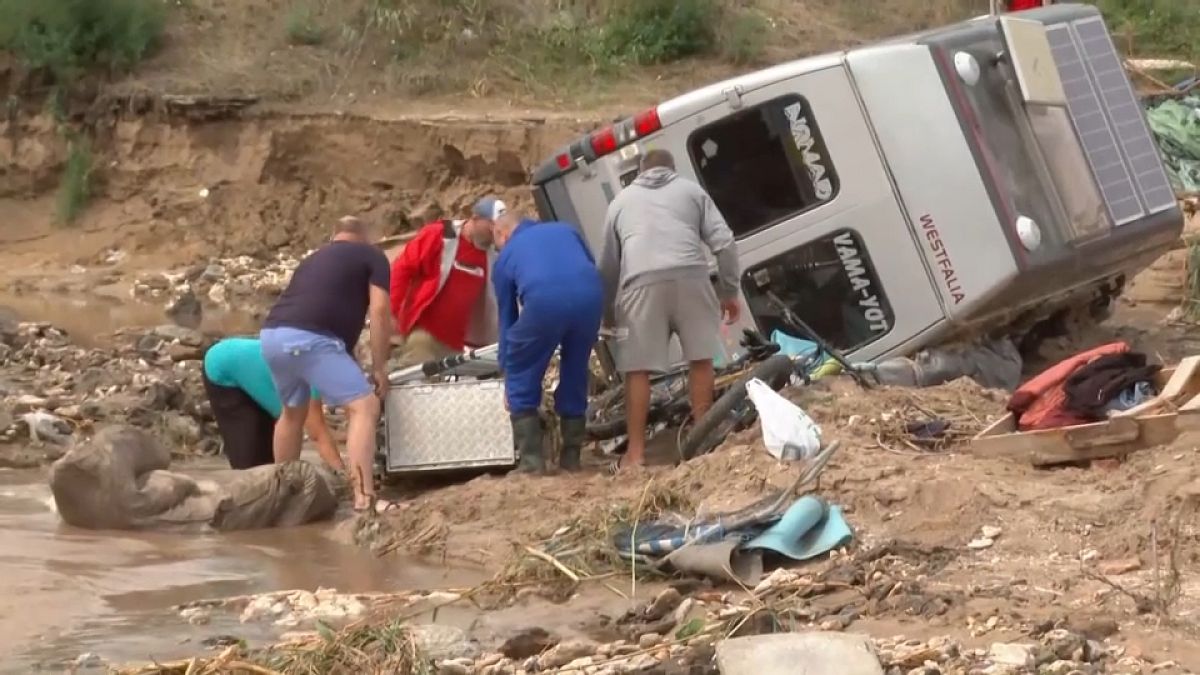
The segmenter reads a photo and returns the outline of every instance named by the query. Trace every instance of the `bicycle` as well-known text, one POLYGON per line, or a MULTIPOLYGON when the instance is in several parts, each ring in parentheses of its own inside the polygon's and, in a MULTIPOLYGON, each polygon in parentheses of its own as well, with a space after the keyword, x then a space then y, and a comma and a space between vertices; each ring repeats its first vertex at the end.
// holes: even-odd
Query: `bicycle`
MULTIPOLYGON (((744 390, 745 383, 755 378, 761 379, 777 390, 787 384, 795 366, 791 358, 777 354, 780 346, 769 342, 755 331, 745 329, 741 343, 744 351, 730 363, 717 369, 714 390, 719 397, 731 388, 744 390)), ((647 419, 647 443, 667 428, 677 427, 681 432, 676 442, 682 442, 682 435, 692 415, 687 383, 688 373, 686 365, 651 377, 651 399, 647 419)), ((627 442, 626 431, 625 393, 623 387, 617 386, 593 398, 589 406, 587 425, 589 440, 601 442, 605 454, 619 454, 627 442)))
POLYGON ((795 358, 782 355, 772 356, 720 395, 711 407, 682 438, 679 444, 679 452, 684 461, 711 452, 731 433, 748 427, 757 417, 757 411, 749 399, 746 384, 757 377, 777 391, 783 386, 776 386, 777 378, 784 377, 783 385, 794 375, 800 375, 804 384, 810 384, 809 370, 812 365, 823 363, 826 356, 833 360, 863 388, 868 389, 873 386, 863 372, 872 372, 860 364, 853 364, 837 349, 822 338, 772 291, 765 291, 765 296, 769 304, 779 311, 785 325, 817 346, 811 355, 795 358))

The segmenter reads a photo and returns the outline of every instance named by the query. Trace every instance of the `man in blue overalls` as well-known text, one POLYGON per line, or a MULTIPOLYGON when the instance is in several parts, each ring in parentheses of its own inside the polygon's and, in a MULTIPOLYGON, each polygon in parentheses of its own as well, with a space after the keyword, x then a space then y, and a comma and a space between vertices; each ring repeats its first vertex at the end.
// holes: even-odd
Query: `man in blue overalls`
POLYGON ((590 354, 598 336, 603 310, 603 287, 594 259, 578 230, 569 224, 556 222, 539 223, 510 212, 495 220, 495 246, 501 250, 492 272, 499 317, 499 363, 505 375, 506 401, 511 417, 514 436, 520 456, 518 471, 537 474, 545 469, 541 423, 539 415, 544 374, 556 350, 560 350, 559 383, 555 393, 555 406, 561 426, 560 468, 569 472, 580 469, 580 453, 585 437, 590 354))

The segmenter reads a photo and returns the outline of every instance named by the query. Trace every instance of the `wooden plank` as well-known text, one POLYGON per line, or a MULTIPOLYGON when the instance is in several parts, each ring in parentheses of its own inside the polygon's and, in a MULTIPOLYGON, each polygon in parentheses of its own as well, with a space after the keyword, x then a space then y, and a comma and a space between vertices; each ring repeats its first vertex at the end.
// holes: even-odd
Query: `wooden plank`
POLYGON ((1028 461, 1036 466, 1045 466, 1094 459, 1122 456, 1134 451, 1168 443, 1178 437, 1177 414, 1170 413, 1136 418, 1115 418, 1097 423, 1054 429, 1015 433, 977 438, 972 442, 972 451, 976 454, 1006 457, 1020 461, 1028 461))
POLYGON ((1010 433, 1017 431, 1017 425, 1015 416, 1011 413, 1006 413, 1005 415, 989 425, 975 436, 976 439, 1010 433))

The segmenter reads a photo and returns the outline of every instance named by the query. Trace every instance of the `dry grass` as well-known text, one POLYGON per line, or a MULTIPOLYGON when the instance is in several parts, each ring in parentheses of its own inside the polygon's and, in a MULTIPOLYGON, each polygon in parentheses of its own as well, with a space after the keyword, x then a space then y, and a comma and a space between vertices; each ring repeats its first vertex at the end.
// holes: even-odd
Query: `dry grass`
POLYGON ((436 670, 432 662, 423 655, 409 627, 400 618, 381 622, 361 621, 335 632, 321 624, 317 635, 253 652, 236 645, 227 648, 218 656, 207 658, 200 657, 115 670, 117 675, 324 675, 331 673, 379 674, 386 673, 402 673, 414 675, 432 675, 436 670))
POLYGON ((604 581, 630 571, 630 564, 619 555, 615 541, 616 533, 643 523, 654 521, 669 514, 689 513, 696 507, 690 495, 673 486, 650 479, 638 502, 614 504, 584 513, 573 521, 559 527, 536 543, 515 543, 512 558, 481 590, 481 595, 496 600, 506 599, 520 587, 537 586, 550 590, 551 595, 568 595, 580 583, 590 581, 604 581))

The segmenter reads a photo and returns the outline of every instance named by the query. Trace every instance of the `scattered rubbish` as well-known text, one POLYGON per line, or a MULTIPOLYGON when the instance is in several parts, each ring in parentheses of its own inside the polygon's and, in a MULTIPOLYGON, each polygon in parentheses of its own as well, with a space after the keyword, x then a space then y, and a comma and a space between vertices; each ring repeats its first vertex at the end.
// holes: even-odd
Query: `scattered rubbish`
POLYGON ((1171 183, 1177 192, 1191 193, 1200 192, 1200 96, 1194 95, 1181 98, 1151 99, 1147 107, 1147 119, 1162 155, 1171 183))
POLYGON ((981 529, 981 534, 983 538, 996 539, 1002 534, 1002 528, 995 526, 983 526, 981 529))
POLYGON ((983 537, 971 540, 968 544, 967 547, 972 550, 981 550, 991 548, 994 544, 993 538, 983 537))
POLYGON ((972 378, 982 387, 1012 391, 1020 383, 1023 361, 1016 347, 1011 340, 1005 338, 978 341, 973 343, 945 345, 922 350, 912 357, 900 357, 883 360, 874 365, 873 371, 881 383, 885 385, 920 388, 940 385, 964 377, 972 378))
POLYGON ((819 426, 798 406, 785 398, 759 379, 753 379, 745 385, 750 399, 757 410, 760 418, 764 444, 770 455, 782 461, 792 461, 813 457, 821 448, 821 432, 819 426))
POLYGON ((70 440, 72 430, 71 426, 64 420, 54 415, 44 411, 33 411, 22 415, 20 419, 25 423, 28 429, 30 440, 35 443, 47 442, 56 445, 66 445, 70 440))

